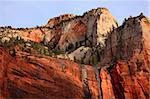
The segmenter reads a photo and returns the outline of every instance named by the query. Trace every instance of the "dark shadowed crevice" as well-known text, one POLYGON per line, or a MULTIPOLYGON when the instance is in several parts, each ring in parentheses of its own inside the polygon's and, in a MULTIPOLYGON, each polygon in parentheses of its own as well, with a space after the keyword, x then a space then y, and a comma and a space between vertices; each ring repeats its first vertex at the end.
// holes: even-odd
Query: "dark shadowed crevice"
POLYGON ((38 66, 44 70, 46 70, 43 64, 38 63, 35 61, 29 61, 29 63, 34 65, 37 66, 38 66))
POLYGON ((18 76, 22 77, 26 76, 24 73, 13 68, 12 69, 13 71, 12 72, 13 74, 18 76))
POLYGON ((91 95, 92 95, 89 88, 88 81, 88 77, 87 70, 83 64, 81 64, 82 72, 82 81, 83 87, 84 97, 82 98, 87 99, 91 99, 91 95))
POLYGON ((101 85, 101 78, 99 77, 100 71, 99 73, 100 70, 96 67, 98 66, 94 66, 94 69, 97 82, 98 86, 97 84, 98 88, 98 90, 99 94, 98 99, 103 99, 103 95, 101 85))
POLYGON ((149 98, 149 94, 145 92, 144 88, 143 88, 141 83, 137 80, 137 81, 141 88, 143 93, 144 93, 144 94, 146 98, 147 99, 149 98))
POLYGON ((125 99, 124 90, 124 89, 120 82, 122 80, 121 77, 116 70, 117 69, 112 68, 112 66, 110 70, 110 68, 108 69, 107 69, 109 73, 111 78, 111 82, 113 87, 114 94, 116 99, 125 99), (113 69, 113 71, 111 70, 113 69), (114 78, 114 76, 115 76, 115 77, 114 78))

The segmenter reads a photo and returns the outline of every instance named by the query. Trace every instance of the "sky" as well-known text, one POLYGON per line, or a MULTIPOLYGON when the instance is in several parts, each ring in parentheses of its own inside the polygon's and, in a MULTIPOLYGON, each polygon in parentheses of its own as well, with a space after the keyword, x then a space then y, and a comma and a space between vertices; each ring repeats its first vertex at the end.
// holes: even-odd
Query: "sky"
POLYGON ((119 23, 120 24, 123 22, 124 18, 128 18, 130 16, 136 16, 143 12, 145 16, 150 17, 150 4, 149 0, 0 0, 0 26, 4 26, 21 27, 34 27, 38 25, 38 26, 46 24, 50 18, 64 14, 69 13, 74 14, 81 15, 85 12, 93 8, 102 7, 108 8, 111 13, 116 19, 119 23))

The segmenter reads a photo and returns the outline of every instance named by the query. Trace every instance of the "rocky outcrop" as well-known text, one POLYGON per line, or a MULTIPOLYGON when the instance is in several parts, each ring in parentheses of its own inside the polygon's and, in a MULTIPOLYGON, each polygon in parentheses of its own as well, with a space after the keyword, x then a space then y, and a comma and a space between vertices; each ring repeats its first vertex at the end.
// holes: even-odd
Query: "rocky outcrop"
POLYGON ((10 26, 4 27, 0 27, 0 38, 4 41, 8 41, 11 39, 9 38, 14 38, 18 36, 19 37, 23 38, 25 40, 29 40, 37 42, 39 42, 43 41, 44 38, 46 34, 51 33, 50 31, 54 29, 50 29, 52 28, 56 25, 57 25, 71 18, 75 17, 75 15, 71 14, 64 14, 66 15, 61 15, 61 16, 50 19, 47 24, 42 26, 38 26, 34 28, 13 28, 10 26))
POLYGON ((98 45, 102 45, 104 44, 104 40, 106 36, 112 29, 117 27, 117 23, 114 18, 106 8, 97 8, 99 9, 94 9, 88 12, 83 14, 83 16, 78 16, 74 18, 69 21, 63 23, 62 28, 63 31, 62 32, 63 34, 60 39, 58 43, 57 48, 64 51, 73 50, 71 49, 75 50, 77 47, 84 46, 92 47, 98 45))
MULTIPOLYGON (((110 35, 109 33, 107 40, 104 42, 106 42, 106 46, 105 47, 101 53, 101 59, 100 61, 101 65, 105 65, 110 63, 110 61, 114 61, 118 59, 120 59, 127 60, 131 58, 134 53, 141 53, 144 51, 142 50, 148 49, 149 45, 149 39, 148 41, 149 35, 149 22, 145 16, 141 15, 136 17, 130 18, 123 23, 119 28, 115 29, 114 30, 110 35)), ((145 51, 148 53, 149 51, 150 50, 145 51)))
POLYGON ((150 36, 149 37, 150 31, 150 24, 146 17, 142 15, 141 15, 137 17, 130 18, 123 23, 123 25, 118 28, 111 33, 106 41, 106 46, 103 51, 101 55, 101 59, 100 62, 101 66, 105 66, 105 67, 101 69, 100 77, 102 78, 102 90, 104 98, 109 98, 113 97, 121 99, 148 99, 150 90, 149 83, 150 75, 149 77, 150 69, 150 58, 149 60, 150 55, 149 52, 150 52, 149 48, 150 48, 148 44, 150 36))
MULTIPOLYGON (((84 51, 82 52, 89 53, 90 56, 86 56, 91 58, 85 59, 87 60, 83 62, 85 63, 88 64, 93 64, 93 62, 91 62, 92 57, 94 57, 90 54, 94 54, 98 59, 98 54, 96 53, 100 52, 97 50, 101 50, 101 47, 104 46, 104 42, 109 32, 110 32, 117 27, 117 23, 114 18, 106 8, 97 8, 99 9, 94 9, 86 13, 85 13, 81 16, 77 16, 73 18, 68 21, 66 21, 59 25, 55 26, 55 30, 50 33, 52 34, 46 34, 44 42, 49 45, 49 47, 56 50, 68 52, 73 54, 74 52, 78 52, 78 48, 82 47, 80 46, 90 47, 90 49, 92 49, 91 53, 84 51), (56 31, 58 32, 55 32, 56 31)), ((69 56, 71 56, 71 58, 69 57, 70 60, 75 59, 78 61, 82 61, 81 58, 72 58, 72 56, 70 53, 69 56)), ((78 56, 80 57, 84 56, 82 55, 83 56, 78 56)), ((61 56, 63 55, 59 55, 61 56)), ((62 58, 64 57, 60 57, 62 58)))
POLYGON ((30 40, 36 42, 41 42, 43 40, 45 32, 40 28, 18 28, 4 27, 0 27, 0 37, 2 41, 3 42, 8 41, 12 38, 20 37, 21 38, 25 40, 25 41, 30 40))
POLYGON ((58 17, 55 17, 49 20, 47 24, 46 23, 46 27, 52 27, 61 23, 67 20, 75 17, 77 15, 71 14, 65 14, 58 17))
MULTIPOLYGON (((63 21, 63 20, 49 29, 50 32, 46 32, 46 34, 43 41, 46 44, 52 49, 54 49, 62 51, 73 51, 77 49, 78 47, 83 46, 93 47, 96 45, 104 45, 104 40, 109 32, 110 32, 115 28, 116 28, 118 24, 117 23, 114 18, 106 8, 96 8, 98 9, 93 9, 90 11, 85 13, 81 16, 72 17, 67 20, 63 21)), ((58 19, 59 21, 61 18, 61 16, 56 18, 58 19)), ((54 21, 56 19, 54 18, 55 19, 50 19, 54 21)), ((57 21, 55 22, 57 23, 57 21)))
POLYGON ((74 51, 69 53, 67 53, 56 55, 57 58, 67 59, 70 60, 81 63, 88 64, 92 63, 92 49, 90 47, 86 47, 82 46, 80 47, 74 51))

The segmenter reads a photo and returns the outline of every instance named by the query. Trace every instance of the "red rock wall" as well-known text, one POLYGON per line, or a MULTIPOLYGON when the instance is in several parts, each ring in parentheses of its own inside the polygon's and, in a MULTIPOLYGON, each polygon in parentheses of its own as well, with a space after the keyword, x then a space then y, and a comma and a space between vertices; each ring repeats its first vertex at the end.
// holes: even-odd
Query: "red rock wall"
POLYGON ((149 84, 150 77, 149 72, 150 74, 150 63, 149 59, 150 55, 148 54, 149 52, 149 45, 148 41, 150 30, 149 32, 150 24, 145 17, 141 16, 138 17, 132 18, 131 18, 127 21, 120 27, 109 35, 108 39, 106 41, 106 49, 104 49, 102 57, 100 62, 102 66, 106 66, 105 69, 101 69, 100 76, 101 80, 102 78, 101 85, 103 94, 103 98, 110 98, 114 97, 117 99, 147 99, 149 98, 150 88, 150 82, 149 84))
POLYGON ((4 60, 6 60, 10 61, 11 59, 12 58, 8 59, 6 58, 7 54, 4 54, 8 52, 4 51, 6 50, 0 49, 1 50, 0 53, 0 98, 3 99, 7 98, 8 96, 7 82, 7 70, 8 66, 6 65, 8 65, 6 61, 4 60))
POLYGON ((89 96, 95 99, 98 99, 99 94, 98 93, 98 85, 97 87, 98 82, 97 82, 93 67, 89 66, 85 66, 85 68, 87 75, 88 84, 86 87, 82 87, 85 85, 84 79, 85 81, 84 74, 82 74, 82 70, 83 70, 79 64, 70 61, 48 57, 39 58, 38 56, 26 56, 25 60, 21 60, 18 56, 16 58, 12 58, 3 48, 0 48, 1 57, 3 57, 3 61, 1 61, 1 63, 0 67, 2 68, 0 78, 1 82, 0 86, 1 90, 1 97, 8 98, 34 98, 55 99, 61 99, 72 98, 76 99, 79 98, 81 99, 86 97, 89 96), (84 90, 88 88, 89 90, 89 94, 84 90))

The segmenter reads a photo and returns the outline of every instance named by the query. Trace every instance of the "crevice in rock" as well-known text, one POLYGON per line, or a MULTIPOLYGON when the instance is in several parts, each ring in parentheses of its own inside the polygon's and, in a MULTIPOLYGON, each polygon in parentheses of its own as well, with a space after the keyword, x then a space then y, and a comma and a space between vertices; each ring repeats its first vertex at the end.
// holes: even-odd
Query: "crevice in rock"
POLYGON ((137 81, 140 86, 142 90, 142 91, 147 99, 149 98, 149 94, 146 93, 143 88, 140 82, 137 80, 137 81))
POLYGON ((23 71, 25 72, 31 76, 31 78, 35 79, 36 80, 43 80, 47 82, 53 83, 54 82, 47 79, 41 77, 40 74, 34 72, 28 71, 23 71))
POLYGON ((12 68, 13 71, 12 72, 13 74, 18 76, 25 77, 26 75, 20 71, 16 70, 17 69, 12 68))
POLYGON ((42 64, 29 60, 29 63, 34 65, 37 66, 38 66, 44 70, 46 70, 44 66, 42 64))
POLYGON ((97 84, 98 88, 98 92, 99 94, 98 99, 103 99, 103 97, 101 85, 101 80, 99 76, 100 72, 101 71, 97 68, 96 64, 94 67, 95 75, 97 82, 98 86, 97 84))
POLYGON ((115 98, 120 99, 125 99, 124 90, 124 89, 121 83, 120 82, 122 78, 121 77, 117 72, 114 66, 113 66, 109 68, 107 68, 107 69, 109 73, 111 78, 111 82, 112 84, 115 97, 115 98), (115 74, 116 77, 114 77, 118 79, 114 79, 113 75, 114 76, 115 74), (113 71, 112 72, 112 70, 113 70, 113 71))
POLYGON ((91 99, 91 95, 92 95, 89 88, 88 81, 88 76, 86 67, 82 64, 81 63, 82 73, 82 81, 83 87, 84 97, 82 98, 87 99, 91 99))
POLYGON ((44 87, 43 89, 39 87, 41 86, 36 84, 31 84, 32 88, 33 86, 34 88, 39 90, 43 93, 44 93, 44 89, 43 91, 44 87))
POLYGON ((112 43, 112 36, 110 34, 110 44, 111 50, 110 48, 111 52, 111 57, 115 56, 113 54, 112 43))

